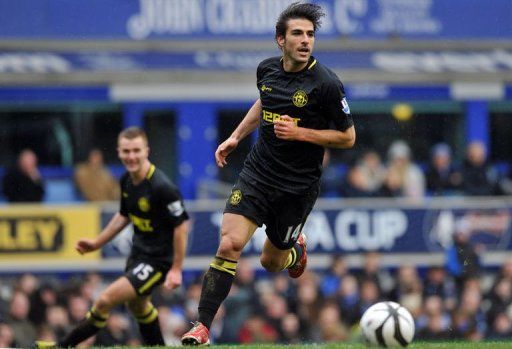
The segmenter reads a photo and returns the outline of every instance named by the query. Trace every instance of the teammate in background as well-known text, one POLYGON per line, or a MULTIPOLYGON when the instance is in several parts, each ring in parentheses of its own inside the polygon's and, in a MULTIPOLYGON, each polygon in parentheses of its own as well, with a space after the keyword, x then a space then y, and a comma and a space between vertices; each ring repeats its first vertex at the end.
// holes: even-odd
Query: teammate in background
POLYGON ((95 334, 105 326, 110 310, 119 305, 125 303, 136 319, 145 345, 164 345, 158 319, 158 312, 149 299, 152 290, 162 283, 171 290, 182 284, 182 267, 185 254, 188 230, 188 215, 185 209, 179 191, 163 173, 148 160, 149 150, 146 133, 137 127, 131 127, 122 131, 118 137, 118 155, 127 171, 121 178, 121 192, 120 209, 96 239, 80 239, 74 248, 82 254, 98 250, 113 238, 131 222, 134 229, 132 250, 126 264, 125 274, 112 283, 95 301, 85 319, 60 342, 35 342, 35 348, 73 347, 95 334))
POLYGON ((305 237, 301 230, 318 196, 324 147, 351 148, 355 141, 355 131, 342 84, 335 74, 312 57, 316 31, 324 14, 318 5, 306 3, 294 3, 284 10, 277 21, 275 38, 283 56, 270 58, 260 63, 257 72, 257 86, 260 92, 260 97, 249 110, 244 118, 229 138, 219 145, 215 154, 217 164, 220 168, 227 164, 226 158, 236 148, 240 141, 259 126, 259 138, 246 159, 245 164, 226 204, 221 227, 221 239, 216 255, 204 277, 198 312, 199 318, 190 331, 182 336, 183 345, 203 345, 209 343, 209 328, 219 307, 229 293, 242 251, 258 226, 265 224, 267 236, 260 259, 262 266, 271 273, 287 269, 290 277, 297 278, 303 273, 307 261, 305 237))

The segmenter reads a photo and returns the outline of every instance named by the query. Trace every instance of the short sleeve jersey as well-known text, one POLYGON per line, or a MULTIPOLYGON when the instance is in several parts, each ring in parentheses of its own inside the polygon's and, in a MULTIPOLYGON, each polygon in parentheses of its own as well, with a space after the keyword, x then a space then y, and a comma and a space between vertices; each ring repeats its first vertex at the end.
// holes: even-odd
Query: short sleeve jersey
POLYGON ((343 131, 354 125, 346 99, 343 85, 334 72, 318 62, 312 57, 305 68, 298 72, 286 72, 283 68, 281 57, 275 57, 264 60, 260 63, 257 70, 257 84, 262 105, 262 113, 260 121, 258 140, 247 157, 241 175, 244 179, 250 178, 266 185, 296 194, 302 194, 318 183, 321 175, 324 147, 307 142, 283 140, 276 137, 273 122, 282 115, 287 115, 293 118, 299 127, 314 129, 335 129, 343 131))
POLYGON ((162 171, 151 165, 148 175, 141 183, 135 185, 127 172, 121 177, 121 193, 120 214, 130 219, 134 227, 133 244, 130 257, 139 257, 162 261, 172 262, 173 254, 173 246, 174 228, 179 225, 188 218, 180 192, 162 171))

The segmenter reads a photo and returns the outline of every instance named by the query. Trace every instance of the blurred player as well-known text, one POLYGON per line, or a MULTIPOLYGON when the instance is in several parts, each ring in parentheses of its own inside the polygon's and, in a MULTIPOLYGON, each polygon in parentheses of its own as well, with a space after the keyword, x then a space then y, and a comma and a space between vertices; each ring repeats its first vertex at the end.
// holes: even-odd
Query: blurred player
POLYGON ((229 293, 242 251, 258 226, 265 224, 267 237, 259 260, 266 270, 276 272, 286 269, 291 277, 297 278, 304 272, 307 260, 305 238, 301 231, 318 195, 324 147, 351 148, 355 141, 355 131, 342 84, 335 74, 312 57, 316 31, 324 14, 318 5, 294 3, 282 12, 277 22, 275 38, 284 55, 267 59, 260 63, 257 72, 257 86, 260 92, 260 96, 230 137, 217 147, 215 155, 218 166, 223 167, 229 154, 236 148, 240 141, 259 126, 259 138, 246 159, 245 164, 226 204, 221 227, 221 240, 216 254, 203 280, 202 292, 198 309, 199 317, 193 328, 182 337, 183 345, 203 345, 209 343, 209 328, 219 307, 229 293))
POLYGON ((78 241, 75 248, 82 254, 98 250, 111 240, 129 224, 133 224, 134 232, 132 249, 126 264, 125 274, 110 285, 95 301, 86 318, 59 343, 38 341, 34 344, 35 348, 74 347, 86 339, 94 335, 105 326, 110 310, 121 304, 126 304, 137 320, 144 344, 149 345, 164 345, 158 319, 158 313, 150 301, 150 295, 153 289, 163 283, 166 288, 173 289, 182 284, 182 268, 186 246, 188 230, 188 215, 184 207, 179 191, 164 174, 148 160, 149 150, 147 137, 144 131, 135 127, 130 127, 121 132, 118 137, 118 155, 127 171, 121 178, 121 196, 120 209, 96 239, 82 239, 78 241))

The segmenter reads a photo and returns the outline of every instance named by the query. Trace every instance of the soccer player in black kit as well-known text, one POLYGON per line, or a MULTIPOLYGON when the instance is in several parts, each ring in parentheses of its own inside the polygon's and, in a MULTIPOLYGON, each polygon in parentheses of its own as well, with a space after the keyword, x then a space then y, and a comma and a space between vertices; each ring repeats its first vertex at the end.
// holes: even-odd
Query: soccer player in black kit
POLYGON ((257 85, 260 96, 230 137, 218 146, 215 155, 218 166, 226 165, 226 158, 237 146, 240 141, 259 126, 259 138, 247 157, 243 168, 227 202, 222 221, 220 242, 216 255, 204 277, 200 301, 198 309, 199 317, 191 330, 182 336, 182 345, 209 345, 209 328, 220 305, 229 293, 242 251, 258 226, 265 224, 267 237, 260 258, 262 266, 271 273, 287 269, 290 277, 297 278, 302 274, 307 263, 306 244, 302 228, 318 196, 324 147, 351 148, 355 141, 355 131, 342 84, 335 74, 311 56, 317 29, 324 14, 318 5, 306 3, 295 3, 286 8, 280 15, 276 25, 276 41, 282 52, 282 57, 269 58, 260 63, 257 70, 257 85))
POLYGON ((103 231, 94 239, 82 239, 78 241, 75 248, 81 254, 91 252, 99 249, 111 240, 129 224, 133 224, 133 245, 126 264, 125 274, 105 289, 95 301, 86 318, 59 343, 36 341, 34 347, 39 348, 63 348, 74 347, 86 339, 94 335, 105 326, 110 310, 121 304, 125 304, 136 318, 143 341, 145 345, 165 345, 158 321, 158 312, 150 300, 151 291, 164 282, 165 288, 174 289, 182 284, 182 267, 185 254, 188 231, 188 216, 179 192, 165 174, 154 166, 148 159, 149 151, 147 136, 143 130, 135 127, 131 127, 122 131, 118 137, 118 155, 127 171, 120 180, 122 194, 119 212, 115 214, 103 231))

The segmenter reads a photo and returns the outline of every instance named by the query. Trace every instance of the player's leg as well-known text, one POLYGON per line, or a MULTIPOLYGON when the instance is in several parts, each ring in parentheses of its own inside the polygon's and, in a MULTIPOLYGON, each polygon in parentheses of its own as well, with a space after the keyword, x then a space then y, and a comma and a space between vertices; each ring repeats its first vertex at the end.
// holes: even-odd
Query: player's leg
POLYGON ((138 297, 125 303, 134 316, 137 322, 144 344, 151 346, 164 346, 165 344, 161 331, 158 315, 158 311, 150 301, 150 296, 144 296, 142 297, 138 297))
POLYGON ((169 270, 170 264, 166 262, 144 258, 133 257, 128 260, 125 275, 136 295, 125 303, 134 315, 138 323, 140 332, 145 345, 164 345, 158 318, 158 312, 153 306, 149 298, 153 290, 165 281, 165 276, 169 270))
POLYGON ((277 192, 274 196, 271 202, 273 208, 268 215, 266 232, 267 236, 260 259, 262 266, 267 270, 273 272, 277 272, 287 268, 290 277, 295 278, 301 276, 305 269, 307 264, 307 249, 305 235, 302 231, 305 222, 316 200, 318 190, 312 189, 305 195, 298 196, 283 192, 277 192))
POLYGON ((301 257, 302 251, 301 249, 297 250, 294 250, 296 246, 286 249, 279 249, 267 238, 264 243, 263 249, 260 258, 261 265, 269 272, 278 272, 283 270, 291 266, 301 257))
POLYGON ((96 334, 99 330, 105 326, 109 313, 113 308, 130 300, 135 298, 137 296, 128 279, 123 276, 118 279, 107 288, 95 301, 92 307, 84 320, 67 335, 57 346, 63 348, 74 347, 86 339, 96 334))
POLYGON ((182 343, 185 345, 197 345, 209 343, 209 335, 208 330, 221 304, 227 296, 230 290, 236 271, 237 263, 241 255, 243 249, 254 233, 258 225, 242 215, 230 213, 225 213, 222 219, 220 244, 215 257, 204 277, 203 282, 201 295, 198 309, 199 315, 198 321, 193 328, 182 337, 182 343))

